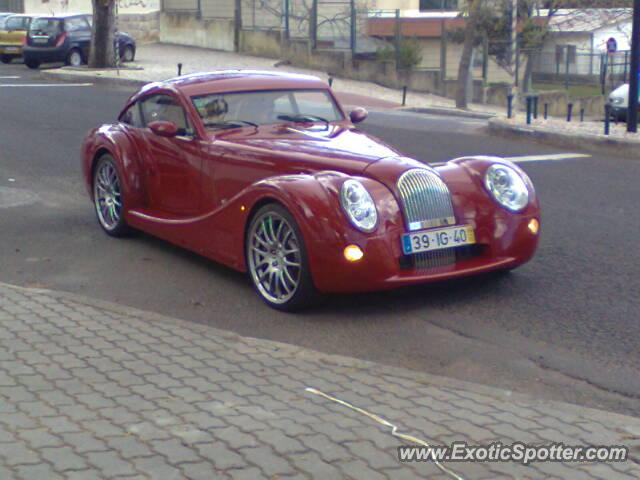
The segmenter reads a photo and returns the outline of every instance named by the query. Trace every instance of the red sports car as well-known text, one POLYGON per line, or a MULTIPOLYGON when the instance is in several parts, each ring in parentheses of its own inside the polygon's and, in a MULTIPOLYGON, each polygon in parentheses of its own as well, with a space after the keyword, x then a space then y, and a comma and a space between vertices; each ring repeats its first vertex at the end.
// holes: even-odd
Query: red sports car
POLYGON ((465 157, 434 165, 424 165, 354 127, 368 115, 361 107, 346 114, 325 82, 312 76, 250 71, 223 71, 184 76, 144 86, 128 100, 116 123, 104 125, 89 132, 81 149, 84 176, 100 225, 108 235, 121 236, 134 227, 241 271, 247 271, 258 294, 270 307, 292 311, 310 304, 323 292, 371 291, 472 275, 495 270, 509 270, 531 259, 538 243, 540 210, 534 188, 526 174, 513 163, 496 157, 465 157))

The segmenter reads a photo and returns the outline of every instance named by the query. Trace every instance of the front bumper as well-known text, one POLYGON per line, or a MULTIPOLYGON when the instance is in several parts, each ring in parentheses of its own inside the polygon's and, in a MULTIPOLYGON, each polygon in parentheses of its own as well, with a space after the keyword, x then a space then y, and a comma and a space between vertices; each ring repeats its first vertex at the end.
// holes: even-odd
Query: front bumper
POLYGON ((505 270, 517 267, 531 259, 536 251, 539 233, 532 233, 527 226, 532 219, 539 220, 539 215, 505 215, 497 218, 495 225, 477 225, 470 221, 461 222, 473 225, 476 236, 477 243, 469 247, 456 247, 457 253, 455 261, 449 264, 430 268, 419 269, 407 264, 407 257, 401 252, 400 235, 405 232, 401 230, 369 239, 363 242, 355 242, 364 252, 363 258, 355 263, 345 260, 340 249, 332 252, 333 263, 326 258, 312 266, 314 282, 319 290, 325 292, 360 292, 392 289, 403 286, 434 282, 470 276, 497 270, 505 270))

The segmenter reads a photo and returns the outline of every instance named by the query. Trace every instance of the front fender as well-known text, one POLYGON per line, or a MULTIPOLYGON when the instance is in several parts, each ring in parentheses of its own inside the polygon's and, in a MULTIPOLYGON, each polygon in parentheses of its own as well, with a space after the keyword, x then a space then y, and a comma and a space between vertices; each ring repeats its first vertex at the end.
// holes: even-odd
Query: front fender
POLYGON ((143 177, 136 147, 126 133, 115 125, 104 125, 89 132, 82 143, 81 150, 84 182, 90 197, 93 197, 93 173, 96 163, 103 154, 110 154, 118 166, 121 177, 123 192, 127 201, 126 205, 127 209, 136 208, 144 203, 143 177))
MULTIPOLYGON (((329 171, 312 174, 291 175, 268 178, 252 185, 244 194, 233 200, 225 209, 223 224, 229 224, 239 212, 242 216, 241 228, 223 237, 229 238, 224 248, 230 248, 236 260, 235 265, 245 272, 244 238, 252 217, 261 206, 270 201, 279 202, 292 214, 300 229, 306 247, 309 266, 316 288, 322 291, 341 290, 353 281, 355 272, 359 278, 367 267, 350 265, 346 275, 347 261, 342 253, 347 245, 356 244, 366 251, 370 244, 375 244, 379 251, 380 238, 399 237, 403 227, 402 218, 397 204, 391 192, 383 184, 368 178, 354 177, 338 172, 329 171), (340 204, 339 193, 342 183, 349 178, 360 180, 370 193, 378 208, 378 226, 373 233, 364 233, 352 226, 340 204)), ((383 242, 389 245, 389 250, 376 256, 391 261, 399 256, 400 246, 399 242, 383 242)))

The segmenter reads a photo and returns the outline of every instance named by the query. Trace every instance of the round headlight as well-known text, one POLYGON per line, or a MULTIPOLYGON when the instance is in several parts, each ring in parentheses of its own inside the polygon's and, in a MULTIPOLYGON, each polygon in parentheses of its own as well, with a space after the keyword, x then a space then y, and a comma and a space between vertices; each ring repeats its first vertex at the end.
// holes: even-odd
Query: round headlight
POLYGON ((498 203, 507 209, 513 212, 517 212, 523 209, 527 205, 529 197, 527 186, 524 179, 517 171, 510 167, 502 164, 493 164, 487 170, 485 174, 485 187, 493 196, 498 203))
POLYGON ((375 229, 377 222, 377 210, 372 198, 367 190, 359 181, 350 179, 342 183, 341 192, 341 204, 352 224, 361 231, 370 232, 375 229))

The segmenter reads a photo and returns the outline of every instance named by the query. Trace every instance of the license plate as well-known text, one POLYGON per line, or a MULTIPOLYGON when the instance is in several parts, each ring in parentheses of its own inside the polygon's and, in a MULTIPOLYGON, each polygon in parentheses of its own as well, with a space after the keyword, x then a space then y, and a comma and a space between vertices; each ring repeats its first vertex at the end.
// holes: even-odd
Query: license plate
POLYGON ((35 37, 37 38, 32 38, 32 41, 37 44, 44 44, 48 43, 49 39, 48 37, 35 37))
POLYGON ((403 252, 406 255, 472 244, 475 244, 475 236, 473 228, 468 225, 460 226, 442 228, 425 230, 408 234, 403 234, 401 238, 402 242, 403 252))
POLYGON ((19 47, 5 47, 4 50, 6 52, 17 52, 19 51, 19 47))

